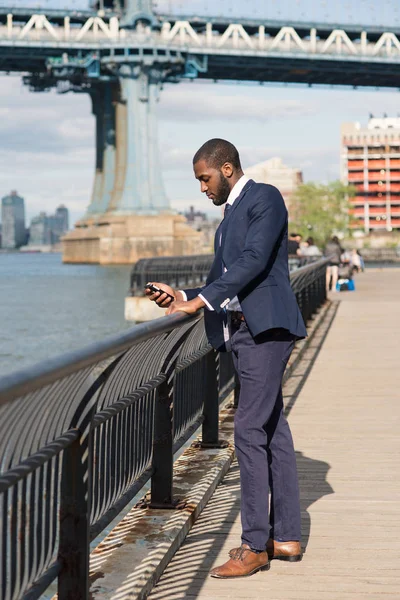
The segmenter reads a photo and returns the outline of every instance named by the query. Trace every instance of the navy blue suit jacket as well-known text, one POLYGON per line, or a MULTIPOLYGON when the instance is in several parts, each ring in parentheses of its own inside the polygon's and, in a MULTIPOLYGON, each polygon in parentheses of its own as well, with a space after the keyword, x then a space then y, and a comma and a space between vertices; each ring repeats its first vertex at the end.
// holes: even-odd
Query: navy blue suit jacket
POLYGON ((278 189, 271 185, 254 183, 251 179, 244 187, 239 197, 235 200, 229 213, 222 221, 215 235, 215 258, 204 287, 185 290, 189 301, 201 293, 215 311, 205 310, 205 326, 209 341, 217 349, 224 350, 223 325, 226 307, 231 299, 238 297, 249 330, 253 337, 271 328, 284 328, 300 339, 307 335, 305 326, 290 284, 288 264, 287 234, 288 226, 287 212, 282 196, 278 189), (227 271, 223 272, 225 266, 227 271))

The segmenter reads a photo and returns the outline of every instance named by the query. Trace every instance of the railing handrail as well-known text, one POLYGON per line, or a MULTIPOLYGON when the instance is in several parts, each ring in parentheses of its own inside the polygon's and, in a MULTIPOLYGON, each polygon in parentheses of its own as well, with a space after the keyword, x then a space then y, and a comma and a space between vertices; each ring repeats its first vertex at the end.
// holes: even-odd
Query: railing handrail
POLYGON ((113 334, 100 341, 94 342, 80 349, 64 353, 7 375, 0 378, 0 406, 28 393, 33 392, 42 387, 94 364, 126 350, 133 345, 147 340, 159 334, 170 332, 179 325, 197 319, 199 315, 190 316, 182 313, 176 313, 155 320, 135 325, 126 332, 113 334))
MULTIPOLYGON (((294 270, 290 273, 290 280, 294 279, 316 268, 317 267, 322 266, 329 263, 329 257, 320 257, 319 259, 302 266, 294 270)), ((307 257, 310 258, 312 257, 307 257)))
MULTIPOLYGON (((155 320, 135 325, 126 332, 113 334, 100 341, 94 342, 80 349, 68 352, 14 372, 0 378, 0 406, 9 402, 23 395, 34 391, 57 380, 126 350, 134 344, 139 343, 157 335, 171 331, 179 325, 202 316, 197 315, 192 317, 183 314, 176 313, 155 320)), ((323 258, 297 269, 290 274, 291 283, 307 274, 317 267, 329 262, 327 258, 323 258)))

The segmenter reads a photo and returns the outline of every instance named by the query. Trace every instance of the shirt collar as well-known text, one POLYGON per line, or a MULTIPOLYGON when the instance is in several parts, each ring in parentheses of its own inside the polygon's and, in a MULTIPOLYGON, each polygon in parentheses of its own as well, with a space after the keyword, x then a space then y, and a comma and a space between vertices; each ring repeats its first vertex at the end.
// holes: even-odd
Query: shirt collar
POLYGON ((234 201, 238 198, 242 191, 244 187, 250 180, 246 175, 242 175, 242 176, 236 183, 231 190, 229 195, 227 201, 228 204, 233 205, 234 201))

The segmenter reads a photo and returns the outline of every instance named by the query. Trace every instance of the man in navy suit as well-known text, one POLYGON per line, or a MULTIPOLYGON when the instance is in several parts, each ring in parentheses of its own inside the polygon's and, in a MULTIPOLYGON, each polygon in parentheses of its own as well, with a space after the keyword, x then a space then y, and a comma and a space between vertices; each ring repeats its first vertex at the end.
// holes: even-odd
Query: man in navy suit
POLYGON ((282 376, 296 340, 306 337, 306 329, 290 284, 288 265, 287 232, 287 212, 281 193, 272 185, 258 184, 244 175, 236 148, 226 140, 212 139, 205 143, 194 156, 193 168, 202 190, 217 206, 225 205, 224 217, 215 235, 215 257, 204 288, 176 291, 161 282, 157 284, 176 299, 172 302, 165 294, 146 292, 158 305, 168 307, 168 313, 182 311, 192 314, 205 307, 205 326, 210 343, 220 351, 231 350, 241 385, 239 403, 235 418, 235 448, 240 469, 242 538, 240 547, 232 549, 228 562, 210 571, 212 576, 222 578, 247 576, 261 569, 268 569, 270 558, 294 561, 301 560, 299 493, 295 455, 290 428, 283 413, 282 376), (271 492, 271 506, 269 511, 269 492, 271 492))

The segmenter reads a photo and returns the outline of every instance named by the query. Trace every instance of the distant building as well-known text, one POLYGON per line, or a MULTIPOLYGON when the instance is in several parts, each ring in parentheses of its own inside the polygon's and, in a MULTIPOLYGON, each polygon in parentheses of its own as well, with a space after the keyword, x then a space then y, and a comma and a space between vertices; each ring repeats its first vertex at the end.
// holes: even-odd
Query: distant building
POLYGON ((281 158, 275 157, 266 161, 245 169, 245 174, 249 177, 253 179, 258 183, 267 183, 275 186, 280 190, 287 206, 290 207, 290 201, 293 194, 296 189, 303 181, 302 170, 286 166, 283 162, 281 158))
POLYGON ((26 243, 25 220, 25 214, 24 199, 18 195, 16 191, 12 191, 9 195, 2 198, 2 208, 1 212, 2 230, 2 247, 6 249, 16 249, 26 243))
POLYGON ((69 215, 68 210, 65 206, 61 205, 56 209, 55 215, 48 215, 44 212, 42 212, 37 216, 32 219, 30 227, 29 245, 30 247, 49 246, 59 243, 61 237, 68 231, 69 221, 69 215))
POLYGON ((341 141, 342 145, 341 156, 342 179, 344 183, 354 185, 357 191, 355 197, 351 201, 350 212, 354 218, 353 229, 362 229, 367 233, 371 232, 400 230, 400 118, 375 118, 371 116, 366 127, 362 127, 359 123, 343 123, 341 130, 341 141))
POLYGON ((191 205, 189 211, 184 213, 188 224, 197 231, 202 233, 203 239, 203 248, 199 248, 199 253, 211 251, 215 232, 221 219, 211 219, 209 220, 206 214, 200 211, 196 211, 191 205))
POLYGON ((199 211, 195 211, 194 206, 190 206, 189 212, 183 213, 186 218, 189 224, 193 227, 199 226, 200 228, 206 221, 207 223, 207 217, 206 213, 199 211))
POLYGON ((45 212, 41 212, 38 216, 34 217, 31 221, 30 230, 29 242, 29 246, 37 246, 52 245, 52 237, 50 225, 50 219, 45 212))
POLYGON ((59 237, 65 234, 69 229, 69 211, 64 205, 60 205, 55 211, 54 220, 54 227, 53 229, 55 233, 58 233, 59 237))

